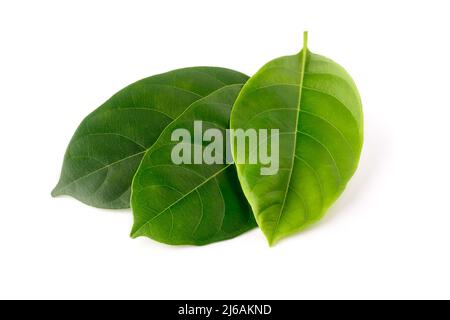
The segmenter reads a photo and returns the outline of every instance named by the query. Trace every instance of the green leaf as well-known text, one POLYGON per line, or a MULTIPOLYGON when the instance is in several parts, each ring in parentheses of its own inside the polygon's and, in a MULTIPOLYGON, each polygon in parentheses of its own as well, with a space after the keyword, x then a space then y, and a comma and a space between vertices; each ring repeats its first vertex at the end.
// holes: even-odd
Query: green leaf
MULTIPOLYGON (((232 85, 218 90, 193 104, 177 119, 166 128, 158 140, 147 152, 133 180, 131 201, 134 217, 134 225, 131 233, 132 237, 146 236, 163 243, 175 245, 203 245, 234 237, 256 226, 253 215, 240 187, 234 164, 174 164, 171 157, 173 148, 179 143, 171 140, 174 130, 183 128, 189 131, 190 135, 194 136, 194 121, 202 121, 204 129, 217 128, 225 137, 225 132, 229 125, 229 118, 232 106, 243 85, 232 85)), ((194 143, 198 146, 205 145, 195 141, 186 143, 190 149, 194 147, 194 143)), ((220 155, 224 160, 224 153, 220 155)))
MULTIPOLYGON (((261 175, 262 163, 252 164, 237 164, 238 175, 244 192, 251 205, 259 225, 271 245, 282 238, 299 231, 320 219, 342 192, 357 168, 363 143, 363 112, 359 94, 355 85, 348 73, 340 66, 329 59, 312 53, 306 48, 306 32, 304 49, 297 55, 278 58, 267 64, 247 82, 235 104, 231 117, 231 129, 279 129, 280 160, 278 173, 274 175, 261 175)), ((236 161, 239 152, 235 146, 233 155, 236 161)), ((266 147, 260 140, 260 147, 266 147)), ((244 156, 251 152, 247 149, 244 156)), ((273 139, 269 139, 268 146, 273 139)))
POLYGON ((116 94, 81 122, 68 147, 64 160, 60 181, 52 193, 53 196, 69 195, 91 206, 114 209, 129 208, 131 184, 134 175, 144 154, 153 144, 167 125, 182 113, 191 104, 218 89, 231 84, 242 84, 248 79, 247 75, 231 70, 212 67, 197 67, 177 70, 147 78, 130 85, 116 94))

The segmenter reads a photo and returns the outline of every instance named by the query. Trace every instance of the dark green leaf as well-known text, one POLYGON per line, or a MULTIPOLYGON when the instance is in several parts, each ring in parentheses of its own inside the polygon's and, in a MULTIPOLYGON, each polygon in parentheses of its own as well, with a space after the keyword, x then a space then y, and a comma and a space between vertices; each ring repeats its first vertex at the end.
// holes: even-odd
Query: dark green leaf
MULTIPOLYGON (((231 118, 231 128, 279 129, 280 153, 279 172, 274 175, 261 176, 260 171, 264 164, 237 164, 238 175, 244 192, 251 205, 259 225, 271 244, 286 236, 296 232, 319 220, 341 193, 357 168, 363 141, 363 118, 361 102, 356 86, 345 70, 330 59, 311 53, 307 48, 305 35, 305 47, 299 54, 280 58, 268 63, 253 77, 245 85, 234 107, 231 118)), ((237 157, 237 150, 234 151, 235 160, 237 157)))
POLYGON ((69 144, 65 157, 60 180, 52 195, 70 195, 89 205, 104 208, 129 208, 131 181, 142 158, 146 151, 156 140, 165 127, 191 104, 218 89, 228 85, 245 83, 248 77, 238 72, 226 69, 209 67, 198 67, 178 70, 147 78, 132 84, 116 94, 86 118, 80 125, 69 144))
MULTIPOLYGON (((208 96, 194 103, 177 119, 166 128, 158 140, 145 155, 133 181, 131 202, 134 216, 134 224, 131 237, 145 236, 164 243, 175 245, 202 245, 234 237, 256 226, 253 215, 240 187, 236 172, 235 166, 231 164, 183 164, 177 165, 172 162, 171 154, 174 146, 179 143, 172 141, 172 132, 180 127, 186 129, 194 136, 194 121, 202 121, 205 127, 219 129, 225 137, 225 131, 229 126, 229 118, 232 106, 242 86, 237 84, 220 89, 208 96)), ((193 141, 188 147, 193 148, 193 141)))

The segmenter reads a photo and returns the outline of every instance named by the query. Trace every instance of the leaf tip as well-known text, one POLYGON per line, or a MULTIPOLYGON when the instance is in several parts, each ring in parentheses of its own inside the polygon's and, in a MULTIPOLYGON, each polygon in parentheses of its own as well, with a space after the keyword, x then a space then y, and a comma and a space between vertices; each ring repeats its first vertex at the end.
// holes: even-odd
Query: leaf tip
POLYGON ((278 241, 275 237, 267 237, 267 239, 269 247, 274 247, 278 241))
POLYGON ((61 193, 58 188, 57 185, 51 192, 51 196, 54 198, 60 196, 61 194, 61 193))
POLYGON ((136 238, 140 237, 140 235, 138 231, 133 227, 133 229, 130 234, 130 238, 132 239, 136 239, 136 238))

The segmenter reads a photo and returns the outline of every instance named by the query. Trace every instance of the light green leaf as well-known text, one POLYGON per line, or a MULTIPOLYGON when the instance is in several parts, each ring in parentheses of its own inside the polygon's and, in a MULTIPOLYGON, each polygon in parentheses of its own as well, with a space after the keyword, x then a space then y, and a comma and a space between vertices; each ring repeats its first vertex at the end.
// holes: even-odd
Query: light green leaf
MULTIPOLYGON (((134 217, 134 224, 131 237, 145 236, 167 244, 178 245, 203 245, 234 237, 256 226, 253 215, 240 187, 234 164, 174 164, 171 157, 174 146, 178 145, 177 141, 172 141, 172 133, 177 129, 186 129, 192 138, 194 134, 194 121, 202 121, 204 129, 218 129, 224 137, 229 124, 229 118, 232 106, 243 85, 232 85, 218 90, 193 104, 177 119, 166 128, 158 140, 147 152, 133 180, 131 201, 134 217)), ((193 137, 187 144, 190 150, 194 148, 193 137)), ((209 145, 209 142, 195 145, 209 145)), ((225 155, 221 152, 222 157, 225 161, 225 155)))
MULTIPOLYGON (((312 53, 307 49, 305 32, 305 46, 299 54, 276 59, 266 65, 247 82, 235 104, 231 118, 231 129, 279 129, 280 157, 278 174, 262 176, 260 169, 265 166, 261 163, 253 164, 237 164, 238 175, 244 192, 251 205, 258 224, 271 244, 310 225, 320 219, 342 192, 357 168, 363 143, 363 114, 359 95, 356 86, 346 71, 340 66, 329 59, 312 53)), ((270 137, 268 143, 259 142, 261 147, 271 143, 270 137)), ((233 156, 238 157, 236 147, 233 156)))
POLYGON ((228 85, 245 83, 248 77, 236 71, 212 67, 197 67, 177 70, 141 80, 127 87, 116 94, 86 118, 82 122, 70 142, 64 160, 60 181, 52 193, 53 196, 69 195, 89 205, 102 208, 129 208, 130 199, 131 181, 144 154, 152 145, 166 126, 183 112, 191 104, 218 89, 228 85))

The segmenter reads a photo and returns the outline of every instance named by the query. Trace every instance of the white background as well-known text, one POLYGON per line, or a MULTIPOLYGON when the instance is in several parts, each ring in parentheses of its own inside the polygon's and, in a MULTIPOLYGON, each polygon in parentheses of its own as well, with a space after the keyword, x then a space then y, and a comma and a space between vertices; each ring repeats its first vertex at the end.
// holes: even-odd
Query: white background
POLYGON ((450 25, 448 1, 245 1, 241 0, 205 1, 113 1, 28 1, 17 0, 0 2, 0 190, 2 205, 0 211, 0 298, 176 298, 181 299, 224 298, 245 299, 320 298, 450 298, 450 154, 449 150, 450 114, 450 25), (344 194, 320 224, 269 249, 261 232, 256 230, 232 240, 203 247, 169 247, 144 238, 133 240, 129 237, 133 217, 129 211, 113 212, 91 208, 70 198, 50 198, 50 192, 57 182, 66 146, 79 123, 87 114, 124 86, 144 77, 185 66, 210 65, 233 68, 251 75, 271 59, 300 51, 303 30, 309 30, 309 46, 312 51, 332 58, 347 69, 359 87, 365 111, 365 145, 359 169, 344 194))

